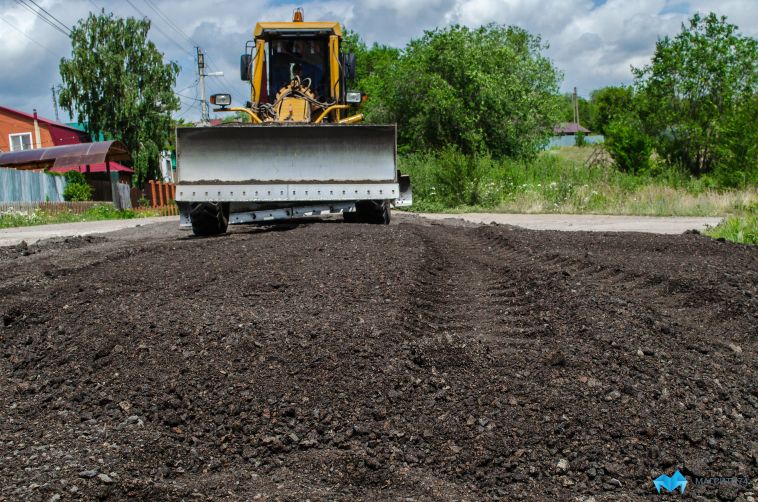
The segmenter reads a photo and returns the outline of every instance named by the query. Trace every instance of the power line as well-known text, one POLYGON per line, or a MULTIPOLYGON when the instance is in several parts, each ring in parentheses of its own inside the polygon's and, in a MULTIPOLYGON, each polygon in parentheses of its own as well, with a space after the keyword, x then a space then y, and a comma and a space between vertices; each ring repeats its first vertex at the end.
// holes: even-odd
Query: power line
POLYGON ((173 94, 175 94, 180 97, 183 98, 194 101, 202 101, 202 100, 196 97, 192 97, 176 92, 173 94))
POLYGON ((43 49, 49 52, 54 53, 53 49, 47 47, 28 35, 22 30, 17 27, 2 17, 0 17, 0 21, 1 20, 7 24, 13 29, 21 34, 29 40, 43 49))
POLYGON ((71 32, 71 28, 54 16, 48 11, 42 7, 33 0, 27 0, 27 1, 32 3, 33 4, 39 9, 45 13, 49 17, 66 30, 70 33, 71 32))
POLYGON ((193 83, 177 91, 174 92, 177 94, 178 94, 187 90, 198 85, 198 80, 195 80, 193 83))
MULTIPOLYGON (((184 47, 185 46, 164 30, 139 8, 135 4, 132 0, 126 0, 129 5, 141 16, 151 22, 151 25, 169 41, 182 51, 191 57, 196 61, 194 54, 184 47)), ((146 4, 157 13, 160 18, 172 29, 195 46, 199 46, 162 11, 153 3, 146 0, 146 4)), ((220 80, 231 90, 232 86, 223 75, 220 80)), ((209 87, 213 88, 214 93, 218 93, 218 89, 217 82, 213 82, 209 87)), ((214 71, 214 68, 209 64, 205 64, 209 70, 214 71)))
POLYGON ((34 9, 29 5, 25 3, 21 0, 14 0, 19 4, 32 13, 44 22, 59 32, 67 37, 70 37, 70 30, 66 26, 61 23, 62 27, 56 24, 51 20, 46 17, 40 12, 34 9))
POLYGON ((185 111, 180 114, 177 118, 181 118, 185 116, 188 113, 197 106, 198 103, 197 102, 193 102, 185 111))
MULTIPOLYGON (((152 10, 156 12, 161 19, 172 29, 191 44, 196 47, 201 46, 183 30, 164 12, 151 0, 145 0, 145 2, 152 10)), ((220 77, 221 82, 230 90, 234 87, 226 78, 226 75, 220 77)), ((205 53, 206 65, 210 71, 215 71, 214 66, 209 60, 210 58, 205 53)))
POLYGON ((155 23, 130 0, 126 0, 129 5, 140 15, 145 19, 151 22, 151 23, 166 39, 170 41, 177 46, 180 50, 188 55, 194 59, 194 54, 179 43, 165 32, 155 23))
POLYGON ((183 52, 190 56, 195 62, 195 55, 187 49, 173 37, 167 33, 156 23, 140 9, 130 0, 126 0, 129 5, 140 15, 151 22, 151 25, 169 41, 172 43, 183 52))
POLYGON ((182 36, 189 41, 191 45, 195 46, 199 45, 192 39, 180 28, 156 5, 150 0, 145 0, 146 4, 162 18, 171 28, 182 36))

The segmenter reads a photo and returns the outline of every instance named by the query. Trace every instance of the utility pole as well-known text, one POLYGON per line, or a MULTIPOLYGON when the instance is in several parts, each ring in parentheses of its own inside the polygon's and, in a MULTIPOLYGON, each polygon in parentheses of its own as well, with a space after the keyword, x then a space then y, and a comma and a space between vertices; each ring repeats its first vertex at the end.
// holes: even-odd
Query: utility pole
POLYGON ((574 87, 573 92, 574 123, 579 124, 579 111, 578 102, 577 89, 578 88, 574 87))
POLYGON ((206 100, 205 87, 205 71, 204 54, 201 48, 197 47, 197 59, 201 100, 201 121, 202 125, 209 125, 209 114, 208 105, 206 100))
POLYGON ((204 54, 201 48, 197 46, 197 58, 199 81, 201 97, 201 125, 207 125, 210 123, 209 108, 207 100, 206 102, 205 81, 205 77, 212 76, 217 76, 222 77, 225 73, 218 71, 220 72, 205 73, 205 67, 204 54))
POLYGON ((57 101, 55 86, 53 85, 52 87, 51 85, 53 107, 54 105, 55 118, 57 122, 60 122, 57 101))

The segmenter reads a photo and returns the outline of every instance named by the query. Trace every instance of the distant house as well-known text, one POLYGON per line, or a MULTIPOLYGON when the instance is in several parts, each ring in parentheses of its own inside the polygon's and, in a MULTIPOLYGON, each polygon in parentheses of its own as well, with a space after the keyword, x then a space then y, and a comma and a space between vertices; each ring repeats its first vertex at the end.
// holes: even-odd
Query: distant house
MULTIPOLYGON (((91 139, 80 124, 63 124, 38 116, 36 112, 29 114, 6 107, 0 106, 0 151, 7 152, 45 148, 56 146, 85 143, 90 143, 91 139)), ((51 168, 51 172, 64 172, 75 170, 82 172, 90 181, 107 180, 106 167, 104 163, 88 165, 79 165, 51 168)), ((110 162, 110 171, 119 173, 119 181, 130 184, 134 170, 117 162, 110 162)))
POLYGON ((72 144, 90 142, 90 137, 85 132, 70 126, 40 117, 34 112, 29 114, 6 107, 0 106, 0 151, 7 152, 72 144))
POLYGON ((569 122, 565 123, 561 123, 555 126, 554 127, 554 135, 559 136, 571 135, 575 135, 579 133, 588 134, 590 133, 590 131, 578 123, 574 122, 569 122))

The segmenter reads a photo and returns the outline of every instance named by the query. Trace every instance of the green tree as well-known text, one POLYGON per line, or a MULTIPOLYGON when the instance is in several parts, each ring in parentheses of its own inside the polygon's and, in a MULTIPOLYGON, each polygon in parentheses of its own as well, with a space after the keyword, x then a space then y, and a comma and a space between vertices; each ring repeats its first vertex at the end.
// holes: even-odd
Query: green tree
POLYGON ((71 114, 76 113, 78 121, 87 124, 87 132, 94 138, 103 132, 107 137, 123 141, 132 153, 135 172, 135 183, 139 184, 157 175, 159 151, 170 143, 172 127, 171 112, 179 109, 179 101, 172 91, 180 67, 174 62, 165 63, 163 55, 147 37, 151 22, 146 19, 118 18, 104 12, 92 14, 77 23, 71 33, 72 53, 70 60, 62 57, 59 68, 63 83, 60 94, 60 106, 71 114))
POLYGON ((422 38, 411 41, 394 61, 392 50, 376 47, 374 71, 362 81, 369 85, 369 120, 394 122, 398 124, 399 141, 405 150, 437 150, 450 145, 457 146, 463 154, 477 153, 516 157, 533 155, 546 143, 559 116, 560 103, 557 94, 560 75, 542 52, 546 47, 539 38, 518 27, 505 27, 492 24, 473 30, 459 25, 427 32, 422 38))
POLYGON ((712 13, 704 17, 696 13, 674 38, 664 38, 658 41, 651 64, 640 68, 634 68, 635 85, 641 96, 640 116, 647 132, 653 139, 656 149, 670 164, 680 165, 693 174, 710 173, 718 169, 725 172, 739 171, 743 175, 729 176, 733 180, 754 178, 758 163, 755 145, 755 115, 743 111, 755 107, 755 97, 758 87, 758 40, 739 34, 737 26, 727 23, 725 18, 712 13))
MULTIPOLYGON (((594 132, 595 130, 593 119, 594 113, 593 106, 593 102, 578 95, 579 119, 579 123, 583 126, 594 132)), ((573 95, 570 93, 566 93, 561 96, 560 105, 560 113, 559 122, 574 122, 574 114, 573 95)))
POLYGON ((386 100, 382 99, 389 91, 388 84, 392 66, 398 62, 401 51, 396 48, 375 43, 369 47, 355 31, 346 30, 342 46, 343 52, 355 54, 357 63, 356 79, 347 82, 348 89, 362 91, 367 97, 366 103, 362 107, 362 111, 366 117, 366 122, 384 122, 391 121, 391 114, 386 105, 386 100))
MULTIPOLYGON (((222 119, 222 123, 226 124, 227 123, 250 123, 251 121, 250 117, 247 113, 241 112, 236 112, 230 113, 226 112, 222 119)), ((180 127, 182 125, 177 125, 180 127)))
POLYGON ((632 87, 620 86, 608 86, 591 92, 592 112, 592 130, 601 134, 607 134, 606 127, 613 121, 618 118, 625 117, 634 111, 634 96, 632 87))
POLYGON ((612 120, 605 128, 606 135, 605 140, 605 146, 619 170, 633 174, 643 173, 649 170, 652 150, 650 139, 644 132, 638 118, 632 114, 624 116, 619 116, 612 120))

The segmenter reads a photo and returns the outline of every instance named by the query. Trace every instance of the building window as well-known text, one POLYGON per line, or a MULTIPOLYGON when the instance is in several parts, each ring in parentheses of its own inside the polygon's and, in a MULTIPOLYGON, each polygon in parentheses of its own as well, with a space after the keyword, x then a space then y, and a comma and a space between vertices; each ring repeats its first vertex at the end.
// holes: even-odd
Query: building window
POLYGON ((32 149, 32 133, 20 133, 18 134, 10 134, 9 137, 10 151, 15 151, 28 150, 32 149))

